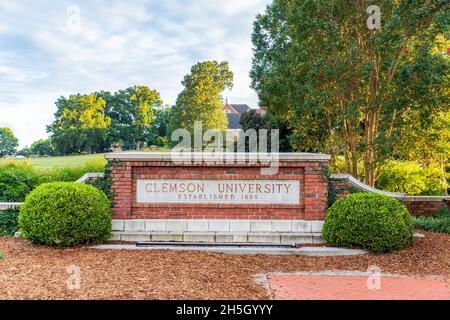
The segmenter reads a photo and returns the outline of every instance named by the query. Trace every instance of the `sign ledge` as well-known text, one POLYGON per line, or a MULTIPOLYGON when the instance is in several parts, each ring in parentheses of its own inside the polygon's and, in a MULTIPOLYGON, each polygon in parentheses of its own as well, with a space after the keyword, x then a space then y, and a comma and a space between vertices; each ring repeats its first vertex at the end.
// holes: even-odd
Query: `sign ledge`
POLYGON ((126 152, 122 153, 111 153, 106 155, 106 158, 111 160, 132 161, 156 161, 160 162, 183 161, 250 161, 267 162, 280 161, 287 162, 310 161, 327 161, 331 159, 330 155, 318 153, 267 153, 221 153, 207 152, 203 153, 187 152, 183 153, 179 152, 167 152, 163 153, 153 152, 126 152))

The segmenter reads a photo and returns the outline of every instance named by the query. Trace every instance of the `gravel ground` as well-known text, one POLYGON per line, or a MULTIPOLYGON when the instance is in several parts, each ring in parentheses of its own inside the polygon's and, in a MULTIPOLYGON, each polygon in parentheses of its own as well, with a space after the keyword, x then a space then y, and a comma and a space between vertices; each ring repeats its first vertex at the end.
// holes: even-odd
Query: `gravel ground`
POLYGON ((58 249, 32 245, 22 239, 0 238, 0 250, 5 257, 0 263, 0 299, 268 299, 265 288, 255 282, 254 275, 259 273, 276 272, 290 272, 336 270, 349 270, 366 271, 369 266, 376 265, 385 273, 419 276, 432 275, 450 277, 450 235, 421 232, 427 236, 419 240, 411 247, 396 253, 376 255, 372 254, 360 256, 330 257, 229 255, 206 253, 163 251, 99 251, 88 248, 58 249), (69 275, 66 268, 72 265, 78 266, 81 271, 81 287, 77 290, 69 290, 66 285, 69 275))

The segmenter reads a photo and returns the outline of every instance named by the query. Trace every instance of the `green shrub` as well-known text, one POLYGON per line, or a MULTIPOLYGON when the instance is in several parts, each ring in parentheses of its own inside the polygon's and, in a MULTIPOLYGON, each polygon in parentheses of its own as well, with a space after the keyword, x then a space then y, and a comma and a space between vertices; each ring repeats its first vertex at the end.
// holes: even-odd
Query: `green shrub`
POLYGON ((382 170, 381 174, 376 183, 376 187, 382 190, 394 192, 401 192, 411 196, 428 195, 442 195, 448 187, 441 168, 435 166, 431 166, 424 168, 414 162, 400 162, 392 161, 382 170))
POLYGON ((18 221, 19 209, 6 209, 8 210, 0 211, 0 236, 12 236, 18 231, 19 231, 18 225, 18 221))
POLYGON ((328 212, 323 229, 323 238, 332 245, 353 247, 352 246, 362 247, 373 252, 387 252, 401 249, 407 247, 413 243, 413 221, 411 216, 404 205, 395 199, 384 195, 369 193, 355 193, 347 196, 336 201, 332 207, 328 209, 328 212))
POLYGON ((435 213, 434 217, 438 219, 450 219, 450 210, 446 207, 442 208, 442 209, 435 213))
POLYGON ((0 252, 0 260, 3 260, 4 258, 4 257, 1 251, 0 252))
POLYGON ((429 216, 414 217, 415 228, 433 232, 446 233, 450 233, 450 212, 447 207, 438 212, 433 216, 429 217, 429 216))
POLYGON ((0 202, 22 202, 30 191, 40 184, 39 174, 32 165, 25 161, 6 161, 4 162, 0 162, 0 202))
POLYGON ((108 200, 105 194, 91 185, 63 182, 42 184, 28 195, 24 204, 21 208, 19 216, 19 226, 23 237, 37 244, 64 246, 74 246, 86 243, 100 243, 108 240, 111 234, 111 214, 108 200))
POLYGON ((41 178, 41 182, 72 182, 77 180, 87 173, 92 173, 103 172, 105 168, 106 160, 101 158, 102 159, 93 159, 88 161, 85 165, 81 166, 56 167, 51 169, 41 170, 39 171, 41 178))

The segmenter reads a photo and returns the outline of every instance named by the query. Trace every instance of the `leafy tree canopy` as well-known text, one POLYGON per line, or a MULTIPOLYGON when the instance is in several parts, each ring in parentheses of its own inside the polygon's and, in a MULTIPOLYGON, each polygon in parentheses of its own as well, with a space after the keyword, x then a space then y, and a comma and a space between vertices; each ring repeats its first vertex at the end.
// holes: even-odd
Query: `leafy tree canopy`
POLYGON ((190 73, 184 77, 182 84, 184 88, 177 98, 176 105, 173 107, 170 128, 170 132, 178 128, 182 128, 190 130, 194 129, 194 121, 202 121, 203 129, 225 130, 227 128, 228 120, 225 114, 222 110, 223 104, 222 92, 226 89, 231 89, 233 85, 233 74, 230 70, 227 62, 208 61, 204 61, 193 66, 190 73))
POLYGON ((13 131, 9 128, 0 128, 0 156, 10 155, 15 153, 17 149, 18 145, 18 139, 14 136, 13 131))
POLYGON ((357 165, 359 158, 364 160, 364 176, 366 183, 373 185, 380 172, 381 167, 391 156, 402 134, 414 125, 426 128, 430 123, 429 119, 448 108, 449 98, 448 56, 442 44, 448 39, 449 15, 449 2, 444 0, 420 1, 399 0, 395 1, 381 0, 376 3, 381 9, 381 29, 370 30, 367 26, 367 8, 372 5, 372 1, 318 0, 274 0, 265 13, 256 17, 252 39, 254 46, 253 66, 251 71, 252 85, 258 92, 261 102, 290 128, 293 134, 292 145, 295 150, 329 152, 334 157, 342 152, 345 156, 347 171, 358 178, 357 165))
POLYGON ((143 142, 151 127, 152 122, 154 118, 155 108, 161 106, 163 103, 159 92, 146 86, 134 86, 117 92, 113 94, 106 92, 97 93, 106 100, 107 105, 106 110, 106 115, 111 118, 110 135, 109 139, 111 144, 119 143, 123 144, 126 149, 139 149, 143 142))
POLYGON ((148 136, 146 140, 149 145, 155 145, 164 146, 168 141, 168 126, 170 121, 171 111, 171 107, 164 107, 166 108, 157 109, 155 113, 153 121, 151 127, 148 132, 148 136))
POLYGON ((57 150, 62 154, 67 154, 85 152, 91 153, 105 150, 107 146, 106 140, 107 138, 107 130, 112 120, 104 113, 106 105, 106 101, 95 94, 83 95, 79 94, 70 96, 69 98, 61 97, 56 101, 57 110, 55 114, 55 120, 47 129, 52 135, 52 139, 57 150))
POLYGON ((40 139, 40 140, 33 142, 30 148, 30 154, 32 154, 41 156, 46 155, 54 155, 55 151, 51 141, 50 139, 40 139))

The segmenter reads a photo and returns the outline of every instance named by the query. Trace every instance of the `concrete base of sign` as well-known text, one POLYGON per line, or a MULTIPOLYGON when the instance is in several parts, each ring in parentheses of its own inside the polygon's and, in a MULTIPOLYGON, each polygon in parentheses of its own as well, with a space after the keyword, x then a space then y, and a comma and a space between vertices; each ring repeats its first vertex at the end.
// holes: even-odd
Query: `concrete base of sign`
POLYGON ((138 247, 134 245, 101 245, 92 247, 93 249, 104 250, 163 250, 186 251, 199 251, 230 254, 253 254, 276 255, 296 255, 319 256, 342 256, 368 254, 366 250, 361 250, 341 248, 321 247, 286 248, 280 247, 281 248, 273 247, 225 247, 217 246, 213 247, 209 246, 160 246, 138 247))
POLYGON ((155 220, 149 219, 136 219, 132 220, 113 220, 113 235, 111 240, 115 241, 140 242, 152 241, 185 242, 226 243, 285 243, 308 244, 318 244, 323 243, 321 233, 324 221, 279 220, 229 220, 165 219, 159 219, 155 220))
POLYGON ((190 242, 213 243, 272 243, 277 244, 284 243, 307 244, 320 244, 324 243, 320 233, 249 233, 234 233, 230 232, 226 233, 220 233, 182 232, 178 233, 162 232, 113 232, 112 241, 139 242, 157 241, 166 242, 190 242))

